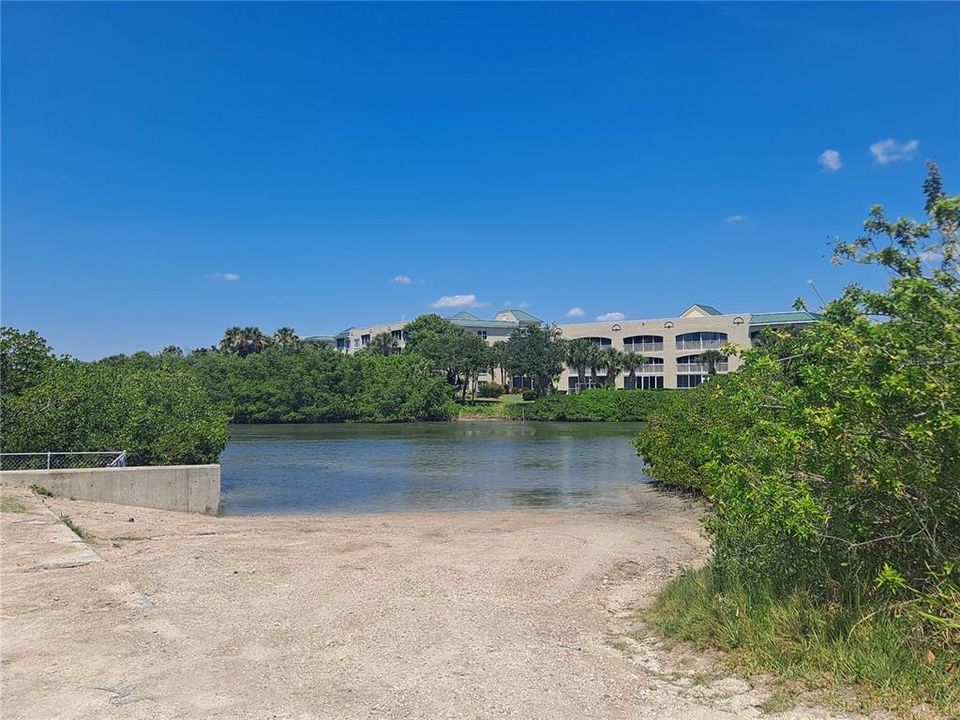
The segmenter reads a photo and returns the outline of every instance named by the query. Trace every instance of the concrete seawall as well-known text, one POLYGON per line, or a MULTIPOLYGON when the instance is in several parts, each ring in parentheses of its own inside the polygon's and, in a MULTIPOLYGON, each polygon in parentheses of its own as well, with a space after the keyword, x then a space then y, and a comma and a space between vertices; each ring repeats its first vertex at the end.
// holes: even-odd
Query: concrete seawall
POLYGON ((219 508, 220 486, 220 465, 206 465, 160 466, 39 470, 0 471, 0 484, 28 487, 34 484, 44 487, 56 495, 75 499, 161 509, 216 514, 219 508))

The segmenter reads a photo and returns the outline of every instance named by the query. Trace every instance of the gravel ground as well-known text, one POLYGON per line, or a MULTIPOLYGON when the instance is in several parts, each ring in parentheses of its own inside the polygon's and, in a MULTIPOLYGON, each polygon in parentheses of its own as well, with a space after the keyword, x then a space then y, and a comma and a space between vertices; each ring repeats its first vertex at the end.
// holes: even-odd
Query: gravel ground
MULTIPOLYGON (((27 506, 27 513, 2 517, 2 718, 292 718, 661 718, 708 719, 757 717, 767 693, 735 678, 696 681, 703 658, 680 657, 652 640, 629 640, 639 626, 634 614, 680 566, 703 562, 707 546, 699 535, 697 513, 681 501, 639 487, 635 511, 520 510, 487 512, 386 514, 359 516, 211 517, 58 499, 39 500, 26 490, 4 489, 27 506), (48 563, 50 555, 63 559, 63 548, 38 540, 35 531, 63 511, 93 536, 92 545, 102 561, 48 563)), ((777 717, 794 720, 848 716, 796 708, 777 717)))

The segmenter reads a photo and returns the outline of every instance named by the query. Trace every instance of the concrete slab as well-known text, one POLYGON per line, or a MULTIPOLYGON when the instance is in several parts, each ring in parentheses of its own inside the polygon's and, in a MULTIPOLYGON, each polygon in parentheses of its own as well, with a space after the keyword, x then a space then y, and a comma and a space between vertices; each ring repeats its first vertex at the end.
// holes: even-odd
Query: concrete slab
POLYGON ((100 561, 101 557, 93 548, 65 525, 56 513, 31 491, 20 488, 2 488, 3 496, 13 498, 24 508, 23 512, 5 512, 0 515, 0 550, 2 554, 4 567, 21 572, 30 572, 78 567, 100 561))

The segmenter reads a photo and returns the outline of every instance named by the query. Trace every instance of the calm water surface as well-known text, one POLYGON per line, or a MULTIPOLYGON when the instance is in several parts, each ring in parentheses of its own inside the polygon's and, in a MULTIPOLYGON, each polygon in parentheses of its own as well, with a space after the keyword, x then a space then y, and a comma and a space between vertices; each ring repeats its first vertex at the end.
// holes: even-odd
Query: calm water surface
POLYGON ((487 509, 523 506, 561 507, 626 505, 634 502, 630 489, 647 480, 630 441, 641 426, 635 423, 530 423, 482 421, 393 425, 240 425, 231 427, 231 440, 222 456, 222 509, 225 514, 287 513, 351 513, 438 509, 487 509))

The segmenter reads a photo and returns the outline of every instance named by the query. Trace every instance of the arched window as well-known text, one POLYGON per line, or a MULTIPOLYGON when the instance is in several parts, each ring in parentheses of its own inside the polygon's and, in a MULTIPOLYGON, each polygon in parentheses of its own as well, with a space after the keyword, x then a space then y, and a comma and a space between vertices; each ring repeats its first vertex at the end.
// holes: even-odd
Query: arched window
POLYGON ((607 337, 593 336, 582 338, 596 345, 601 346, 608 346, 612 345, 612 339, 607 337))

